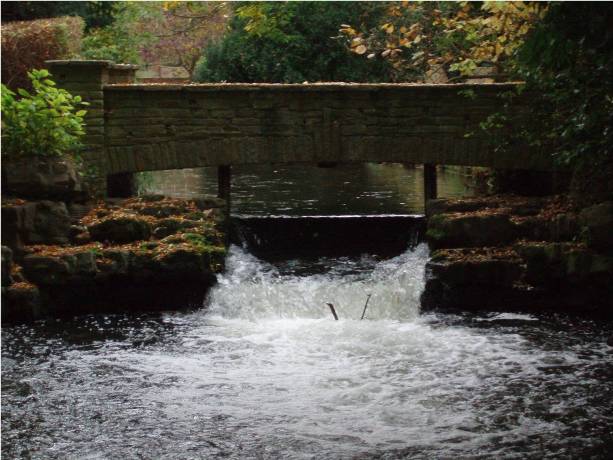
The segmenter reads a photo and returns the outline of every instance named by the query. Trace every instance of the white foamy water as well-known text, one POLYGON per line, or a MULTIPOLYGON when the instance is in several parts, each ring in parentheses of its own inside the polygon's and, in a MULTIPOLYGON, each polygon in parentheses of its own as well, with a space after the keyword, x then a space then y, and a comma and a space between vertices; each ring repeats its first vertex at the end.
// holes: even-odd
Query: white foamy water
MULTIPOLYGON (((167 315, 162 323, 115 323, 112 328, 121 337, 75 343, 55 336, 39 340, 30 357, 15 353, 8 359, 9 394, 3 391, 4 440, 43 458, 380 458, 448 458, 452 457, 539 458, 606 453, 612 418, 610 349, 591 325, 572 331, 561 322, 551 323, 532 315, 502 314, 482 319, 418 314, 419 296, 423 288, 427 249, 422 245, 393 259, 379 262, 370 257, 329 261, 313 275, 298 261, 274 267, 235 247, 229 253, 228 270, 211 293, 204 310, 192 313, 167 315), (335 304, 340 320, 335 322, 325 302, 335 304), (367 295, 371 296, 365 320, 359 321, 367 295)), ((88 323, 90 329, 105 330, 105 319, 88 323)))

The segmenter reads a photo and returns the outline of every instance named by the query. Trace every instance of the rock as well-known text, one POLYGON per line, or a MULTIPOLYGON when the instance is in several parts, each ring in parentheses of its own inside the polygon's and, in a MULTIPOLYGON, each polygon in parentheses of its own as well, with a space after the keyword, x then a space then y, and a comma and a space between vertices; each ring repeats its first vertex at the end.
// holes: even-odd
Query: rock
POLYGON ((73 222, 74 223, 78 222, 90 212, 92 208, 92 204, 90 203, 86 204, 74 203, 67 204, 67 208, 73 222))
POLYGON ((579 222, 584 229, 583 235, 587 245, 591 248, 609 253, 613 253, 613 202, 609 201, 592 206, 581 211, 579 218, 579 222))
POLYGON ((63 200, 71 200, 77 197, 82 200, 84 190, 76 171, 75 165, 72 159, 65 157, 26 157, 2 161, 2 192, 25 198, 36 199, 48 199, 53 198, 63 200))
POLYGON ((174 215, 178 215, 183 213, 187 210, 183 207, 174 205, 175 204, 167 204, 162 203, 151 206, 144 207, 138 211, 140 214, 145 215, 152 216, 160 218, 166 218, 174 215))
POLYGON ((436 251, 426 266, 426 285, 421 297, 422 306, 427 309, 436 308, 459 308, 472 310, 503 307, 505 305, 516 305, 523 301, 521 297, 523 290, 517 287, 522 277, 521 259, 512 251, 493 248, 480 248, 475 250, 464 249, 442 250, 436 251))
POLYGON ((170 218, 165 218, 158 221, 159 226, 154 229, 153 234, 156 238, 161 239, 174 234, 178 231, 183 229, 194 228, 202 225, 201 223, 195 222, 191 220, 182 220, 170 218))
POLYGON ((88 232, 87 227, 82 225, 71 225, 69 229, 69 238, 72 243, 74 243, 77 237, 82 234, 88 232))
POLYGON ((426 202, 426 216, 430 218, 431 217, 439 214, 463 212, 471 212, 486 208, 491 207, 491 203, 480 199, 468 199, 464 200, 456 199, 451 200, 447 199, 431 199, 426 202))
POLYGON ((209 209, 213 209, 224 208, 227 206, 227 202, 224 199, 211 196, 196 198, 191 200, 196 206, 201 211, 209 209))
POLYGON ((145 202, 157 202, 161 201, 165 199, 165 196, 160 194, 145 194, 140 197, 141 200, 145 202))
POLYGON ((170 252, 164 255, 160 260, 161 268, 169 272, 174 276, 179 277, 188 277, 201 276, 208 272, 207 268, 205 264, 206 260, 200 251, 182 248, 170 252))
POLYGON ((40 317, 41 302, 39 289, 35 285, 28 283, 15 283, 7 288, 3 288, 4 292, 2 307, 2 322, 31 321, 40 317))
POLYGON ((52 285, 63 284, 67 282, 70 276, 74 271, 76 265, 76 261, 70 260, 63 258, 31 254, 25 256, 23 260, 23 267, 26 278, 31 282, 42 285, 52 285))
POLYGON ((101 242, 108 241, 120 244, 149 239, 151 232, 149 224, 145 220, 134 217, 122 217, 118 218, 110 218, 90 226, 88 229, 91 236, 92 240, 101 242))
POLYGON ((75 273, 79 275, 93 275, 97 272, 96 259, 95 253, 90 250, 80 252, 74 254, 75 262, 75 273))
POLYGON ((108 273, 123 274, 127 274, 130 264, 130 252, 126 250, 114 249, 110 249, 102 251, 102 258, 111 262, 104 264, 98 263, 97 265, 99 269, 108 273))
POLYGON ((68 244, 70 227, 70 218, 65 203, 44 200, 35 203, 36 208, 35 210, 33 231, 28 235, 27 240, 29 244, 68 244))
POLYGON ((527 216, 515 220, 515 229, 517 238, 532 240, 537 240, 539 241, 551 238, 551 222, 539 216, 527 216))
POLYGON ((9 247, 5 246, 1 246, 1 286, 9 286, 13 281, 11 275, 11 271, 13 263, 13 251, 9 247))
POLYGON ((491 286, 512 286, 520 279, 522 271, 520 266, 521 260, 512 250, 510 255, 497 256, 495 250, 484 248, 476 250, 457 249, 436 251, 426 267, 430 277, 435 277, 448 286, 470 285, 479 284, 491 286))
POLYGON ((507 245, 515 239, 517 234, 515 226, 510 220, 509 216, 505 214, 494 214, 475 213, 471 214, 437 214, 429 219, 426 235, 427 240, 433 249, 458 247, 501 246, 507 245))
POLYGON ((577 216, 570 213, 561 213, 554 216, 549 223, 550 237, 553 241, 571 241, 579 232, 579 226, 577 216))
POLYGON ((70 218, 65 203, 53 201, 44 200, 33 202, 24 202, 20 204, 8 204, 2 206, 2 226, 3 242, 14 250, 21 250, 25 244, 65 244, 69 242, 70 218))
POLYGON ((539 286, 553 285, 558 283, 584 284, 596 280, 609 278, 613 280, 613 257, 596 253, 588 248, 572 243, 520 243, 515 246, 516 250, 525 262, 526 268, 525 280, 532 285, 539 286))

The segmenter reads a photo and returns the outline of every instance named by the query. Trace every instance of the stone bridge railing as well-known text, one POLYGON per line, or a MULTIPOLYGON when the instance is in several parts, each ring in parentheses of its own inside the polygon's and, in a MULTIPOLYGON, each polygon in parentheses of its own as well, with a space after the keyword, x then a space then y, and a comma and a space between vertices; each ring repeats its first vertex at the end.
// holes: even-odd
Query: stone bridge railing
POLYGON ((497 110, 501 102, 498 94, 513 88, 514 84, 441 84, 437 85, 328 83, 322 84, 242 84, 142 85, 133 83, 134 67, 116 66, 107 61, 49 61, 49 68, 60 86, 81 95, 91 103, 87 120, 86 157, 99 173, 101 188, 105 176, 143 171, 257 163, 321 163, 388 162, 485 166, 498 168, 548 170, 553 167, 550 158, 526 150, 496 155, 486 139, 478 134, 478 124, 497 110), (461 93, 470 89, 473 98, 461 93))

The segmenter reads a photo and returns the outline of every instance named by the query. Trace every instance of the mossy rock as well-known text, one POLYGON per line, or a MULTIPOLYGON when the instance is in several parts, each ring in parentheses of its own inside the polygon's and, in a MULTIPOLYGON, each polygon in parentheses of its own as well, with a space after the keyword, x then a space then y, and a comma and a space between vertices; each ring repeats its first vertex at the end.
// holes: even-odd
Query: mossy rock
POLYGON ((107 241, 121 244, 150 239, 151 231, 149 223, 142 219, 135 217, 121 217, 108 219, 90 226, 88 229, 91 236, 92 240, 102 242, 107 241))
POLYGON ((65 284, 70 277, 75 272, 76 262, 72 257, 54 257, 31 254, 25 256, 22 263, 25 276, 30 281, 37 284, 48 285, 65 284))
POLYGON ((2 304, 2 322, 32 321, 40 317, 41 302, 39 289, 35 285, 28 283, 17 283, 3 289, 2 304))
POLYGON ((583 210, 580 214, 579 220, 584 229, 582 236, 589 247, 593 248, 597 250, 613 254, 613 202, 609 201, 592 206, 583 210))
POLYGON ((426 236, 428 242, 433 249, 443 248, 503 246, 508 244, 516 238, 517 232, 515 225, 510 220, 509 216, 505 214, 439 214, 429 218, 426 236))

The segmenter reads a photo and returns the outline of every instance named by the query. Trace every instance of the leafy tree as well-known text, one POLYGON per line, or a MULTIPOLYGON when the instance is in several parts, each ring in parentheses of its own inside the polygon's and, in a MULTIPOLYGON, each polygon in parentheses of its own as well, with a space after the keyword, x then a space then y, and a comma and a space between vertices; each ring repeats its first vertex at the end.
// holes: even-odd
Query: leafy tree
POLYGON ((120 63, 141 63, 140 48, 146 44, 151 38, 148 34, 138 33, 134 30, 136 20, 151 20, 144 10, 142 16, 136 2, 118 2, 113 7, 112 12, 113 22, 105 27, 91 29, 89 34, 84 37, 82 45, 81 57, 87 59, 95 59, 110 60, 120 63))
POLYGON ((49 71, 44 70, 33 70, 28 73, 34 89, 33 95, 22 88, 17 91, 18 95, 3 85, 1 93, 2 131, 3 155, 14 156, 47 156, 62 155, 75 152, 80 146, 79 138, 84 135, 83 118, 87 112, 79 107, 87 105, 79 96, 74 96, 62 89, 58 89, 50 78, 49 71))
POLYGON ((169 64, 183 67, 191 74, 206 44, 223 32, 226 20, 225 15, 227 8, 225 3, 205 2, 180 2, 123 2, 116 4, 113 10, 113 23, 107 27, 95 29, 84 39, 82 56, 91 59, 107 59, 119 62, 154 64, 169 64))
POLYGON ((235 14, 229 24, 229 30, 222 40, 208 46, 195 72, 195 79, 199 81, 268 82, 300 83, 304 81, 388 81, 390 77, 387 62, 366 62, 358 57, 347 54, 342 43, 337 39, 339 24, 351 22, 369 25, 375 23, 382 9, 382 4, 371 2, 257 2, 257 3, 235 3, 235 14))
POLYGON ((509 63, 526 35, 545 10, 541 4, 522 2, 485 2, 477 4, 468 2, 398 2, 388 4, 384 15, 376 26, 367 28, 346 24, 342 24, 341 33, 345 36, 348 48, 354 53, 373 60, 382 59, 390 62, 394 70, 395 79, 401 81, 422 81, 433 72, 447 71, 454 72, 459 76, 470 74, 479 65, 485 62, 494 66, 509 63))
POLYGON ((141 20, 136 22, 135 29, 138 33, 147 34, 151 39, 141 48, 140 52, 145 62, 152 63, 158 62, 183 67, 191 76, 206 45, 223 34, 226 24, 229 10, 226 4, 222 2, 196 2, 175 1, 161 3, 157 2, 145 2, 137 4, 140 10, 147 10, 147 15, 139 14, 141 20), (152 19, 145 21, 141 19, 146 15, 152 19))

